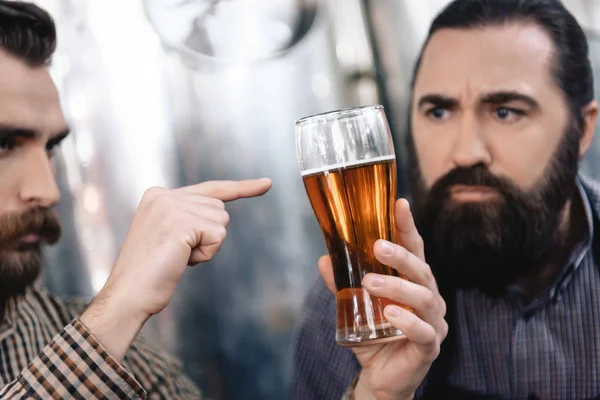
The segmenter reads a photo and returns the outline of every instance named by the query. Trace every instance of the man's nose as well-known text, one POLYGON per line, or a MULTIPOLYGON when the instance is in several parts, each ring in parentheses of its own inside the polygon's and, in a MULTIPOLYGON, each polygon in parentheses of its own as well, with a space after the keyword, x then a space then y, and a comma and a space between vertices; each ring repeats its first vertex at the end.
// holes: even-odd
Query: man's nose
POLYGON ((54 206, 60 199, 60 194, 55 177, 55 170, 52 161, 45 150, 36 148, 28 151, 26 155, 26 160, 24 166, 25 170, 22 176, 22 180, 20 188, 20 195, 21 201, 32 207, 44 207, 46 208, 54 206))
POLYGON ((492 163, 492 158, 487 146, 484 133, 480 124, 476 117, 470 113, 466 113, 462 119, 458 134, 454 143, 452 156, 454 164, 459 167, 469 167, 480 164, 488 166, 492 163))

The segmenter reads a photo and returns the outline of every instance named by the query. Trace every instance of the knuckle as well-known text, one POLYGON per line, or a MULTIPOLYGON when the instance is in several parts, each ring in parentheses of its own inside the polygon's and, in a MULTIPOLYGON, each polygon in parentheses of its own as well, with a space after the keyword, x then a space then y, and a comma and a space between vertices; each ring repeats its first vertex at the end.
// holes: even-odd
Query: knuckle
POLYGON ((445 317, 447 313, 447 305, 443 298, 440 295, 439 297, 439 304, 442 317, 445 317))
MULTIPOLYGON (((392 256, 391 255, 392 260, 395 260, 395 262, 400 264, 401 265, 405 265, 409 262, 409 258, 410 256, 409 251, 404 248, 405 247, 397 246, 392 256)), ((398 269, 400 266, 397 265, 393 268, 398 269)))
POLYGON ((430 355, 430 361, 435 361, 433 360, 437 359, 440 354, 441 348, 440 343, 437 341, 436 341, 432 348, 430 355))
POLYGON ((208 260, 212 259, 219 251, 221 247, 220 245, 214 245, 216 246, 211 246, 209 249, 205 250, 205 259, 208 260))
POLYGON ((199 238, 196 232, 190 231, 178 231, 173 235, 175 239, 176 239, 178 243, 185 244, 189 246, 193 249, 196 244, 199 240, 199 238))
POLYGON ((225 204, 222 200, 216 199, 214 199, 214 203, 215 207, 219 208, 220 209, 225 210, 225 204))
POLYGON ((423 251, 424 249, 424 242, 423 238, 419 235, 416 235, 414 245, 417 251, 423 251))
POLYGON ((443 341, 447 336, 449 329, 448 323, 444 320, 442 321, 440 332, 440 340, 443 341))
POLYGON ((224 211, 223 212, 223 222, 226 227, 229 224, 230 220, 230 216, 228 212, 224 211))
POLYGON ((427 291, 423 294, 422 305, 424 311, 430 312, 436 310, 438 306, 438 300, 436 296, 432 291, 426 290, 427 291))
POLYGON ((409 260, 410 254, 408 250, 402 247, 398 246, 398 248, 396 252, 397 256, 404 262, 408 262, 409 260))
POLYGON ((425 264, 425 266, 422 270, 422 276, 423 282, 429 283, 434 282, 435 282, 435 278, 432 272, 431 267, 427 264, 425 264))
POLYGON ((219 242, 223 242, 225 239, 227 235, 227 231, 225 227, 219 225, 216 231, 217 239, 218 237, 219 242))
POLYGON ((382 277, 385 281, 385 285, 383 289, 390 295, 392 295, 405 292, 407 289, 407 281, 401 277, 384 276, 382 277))

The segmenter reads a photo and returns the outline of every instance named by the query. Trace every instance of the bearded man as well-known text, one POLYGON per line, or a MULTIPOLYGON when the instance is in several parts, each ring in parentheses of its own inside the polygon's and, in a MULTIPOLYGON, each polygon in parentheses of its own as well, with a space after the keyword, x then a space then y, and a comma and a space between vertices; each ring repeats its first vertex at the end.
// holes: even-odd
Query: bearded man
POLYGON ((376 242, 374 250, 378 259, 410 279, 370 274, 364 277, 363 286, 373 295, 388 298, 414 309, 414 313, 392 305, 385 308, 386 319, 406 334, 406 340, 346 350, 334 344, 335 301, 330 259, 324 256, 318 263, 324 282, 318 282, 309 295, 304 318, 297 336, 291 391, 291 399, 330 399, 342 397, 361 399, 590 399, 600 397, 600 267, 598 259, 600 232, 600 185, 578 175, 578 164, 591 144, 598 112, 586 36, 575 19, 558 0, 454 0, 435 18, 416 66, 413 79, 408 147, 412 200, 412 214, 405 200, 398 200, 395 218, 401 243, 376 242))

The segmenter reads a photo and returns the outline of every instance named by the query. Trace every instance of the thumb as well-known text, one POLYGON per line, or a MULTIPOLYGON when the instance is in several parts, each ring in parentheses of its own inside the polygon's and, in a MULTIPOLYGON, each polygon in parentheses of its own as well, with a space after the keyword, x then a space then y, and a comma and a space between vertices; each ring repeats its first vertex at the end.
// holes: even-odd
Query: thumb
POLYGON ((322 256, 318 261, 318 268, 322 278, 330 291, 334 294, 336 294, 336 287, 334 279, 333 269, 331 261, 330 256, 322 256))

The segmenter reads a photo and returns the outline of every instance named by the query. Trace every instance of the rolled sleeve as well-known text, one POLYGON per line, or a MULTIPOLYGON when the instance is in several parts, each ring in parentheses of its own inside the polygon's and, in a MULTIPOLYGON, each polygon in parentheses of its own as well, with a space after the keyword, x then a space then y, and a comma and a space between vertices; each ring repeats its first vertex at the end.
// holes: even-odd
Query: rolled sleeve
POLYGON ((20 375, 16 381, 12 382, 0 391, 0 397, 8 399, 19 399, 28 395, 35 399, 147 399, 147 393, 130 372, 109 355, 99 342, 90 334, 82 323, 75 319, 58 334, 53 339, 28 366, 20 375))

